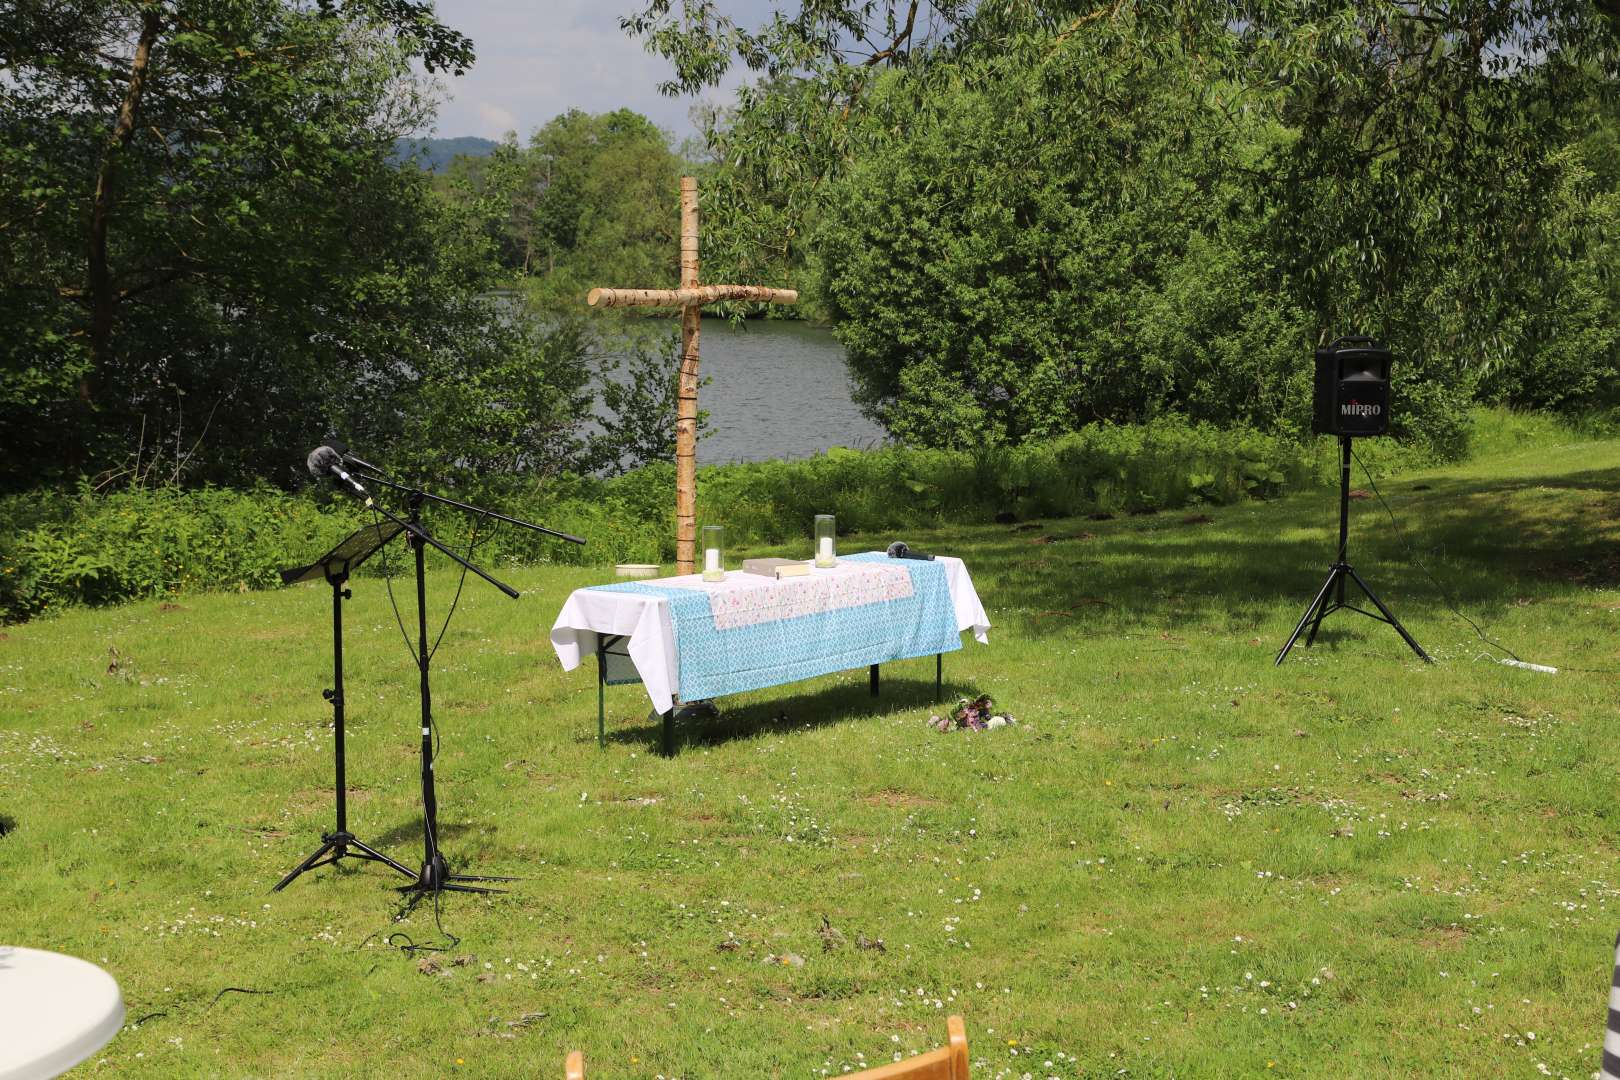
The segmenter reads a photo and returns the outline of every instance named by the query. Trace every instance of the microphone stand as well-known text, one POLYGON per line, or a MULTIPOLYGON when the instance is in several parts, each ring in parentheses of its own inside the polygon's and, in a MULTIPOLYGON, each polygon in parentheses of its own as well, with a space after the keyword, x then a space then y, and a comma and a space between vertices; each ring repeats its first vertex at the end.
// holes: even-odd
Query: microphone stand
MULTIPOLYGON (((515 525, 581 546, 587 543, 585 539, 487 509, 391 481, 379 473, 374 466, 360 466, 366 470, 358 475, 401 493, 448 506, 494 520, 515 525)), ((505 591, 505 587, 474 567, 469 567, 505 591)), ((428 538, 430 542, 453 557, 454 553, 428 538)), ((516 598, 516 592, 508 594, 516 598)))
POLYGON ((414 557, 418 623, 417 657, 421 714, 421 782, 424 813, 424 862, 415 882, 400 888, 403 892, 452 891, 483 893, 500 891, 465 883, 516 880, 512 878, 452 874, 438 843, 438 809, 434 779, 433 729, 429 667, 430 649, 427 626, 425 580, 425 549, 432 546, 515 600, 519 591, 500 581, 432 537, 421 522, 421 508, 425 502, 432 501, 582 545, 584 539, 468 504, 393 482, 367 473, 366 478, 405 494, 409 508, 409 519, 401 519, 368 497, 367 505, 405 530, 414 557))

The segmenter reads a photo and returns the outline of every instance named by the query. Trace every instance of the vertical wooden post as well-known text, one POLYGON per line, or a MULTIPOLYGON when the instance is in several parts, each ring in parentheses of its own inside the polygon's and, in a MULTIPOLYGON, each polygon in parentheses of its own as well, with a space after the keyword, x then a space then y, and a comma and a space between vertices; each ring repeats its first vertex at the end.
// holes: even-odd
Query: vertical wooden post
MULTIPOLYGON (((695 453, 697 438, 697 402, 699 383, 699 348, 701 304, 687 304, 682 307, 682 336, 678 386, 676 430, 676 573, 684 575, 695 572, 695 453)), ((699 225, 696 177, 682 177, 680 183, 681 225, 680 248, 680 284, 683 289, 699 285, 699 225)))
POLYGON ((697 180, 692 177, 681 177, 680 289, 650 289, 591 288, 586 300, 591 307, 680 306, 682 335, 678 372, 676 427, 676 573, 686 575, 696 570, 695 553, 695 458, 697 438, 697 403, 699 384, 699 345, 701 308, 706 303, 733 301, 753 303, 797 303, 796 290, 746 285, 699 285, 699 225, 697 180))

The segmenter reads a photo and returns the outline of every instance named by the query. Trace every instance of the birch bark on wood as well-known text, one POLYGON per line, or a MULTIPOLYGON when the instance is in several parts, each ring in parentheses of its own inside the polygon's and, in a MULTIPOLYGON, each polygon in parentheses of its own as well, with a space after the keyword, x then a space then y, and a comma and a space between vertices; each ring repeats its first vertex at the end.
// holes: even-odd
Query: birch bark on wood
MULTIPOLYGON (((689 574, 695 571, 695 452, 697 437, 697 401, 699 381, 699 350, 701 303, 688 303, 682 307, 682 330, 676 425, 676 574, 689 574)), ((692 289, 698 285, 699 227, 696 178, 684 176, 680 182, 681 226, 680 251, 680 284, 683 289, 692 289)))
POLYGON ((675 289, 639 289, 593 288, 586 297, 588 305, 594 307, 666 306, 683 306, 728 301, 789 304, 796 303, 799 297, 796 290, 744 285, 702 285, 675 289))
POLYGON ((689 574, 695 572, 697 403, 699 380, 699 349, 701 306, 711 302, 734 301, 765 303, 797 303, 797 291, 750 285, 699 285, 699 223, 697 179, 685 176, 681 180, 680 287, 676 289, 643 289, 593 288, 586 298, 592 307, 680 306, 682 332, 677 384, 676 447, 676 573, 689 574))

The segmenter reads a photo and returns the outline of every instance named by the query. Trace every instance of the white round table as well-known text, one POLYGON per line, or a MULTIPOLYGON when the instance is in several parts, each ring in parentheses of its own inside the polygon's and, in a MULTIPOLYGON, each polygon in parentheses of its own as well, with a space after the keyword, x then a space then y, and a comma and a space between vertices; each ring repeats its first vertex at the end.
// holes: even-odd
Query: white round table
POLYGON ((118 1032, 124 1019, 124 1006, 117 983, 107 972, 87 961, 57 953, 28 948, 0 945, 0 1080, 41 1080, 59 1075, 91 1056, 118 1032))

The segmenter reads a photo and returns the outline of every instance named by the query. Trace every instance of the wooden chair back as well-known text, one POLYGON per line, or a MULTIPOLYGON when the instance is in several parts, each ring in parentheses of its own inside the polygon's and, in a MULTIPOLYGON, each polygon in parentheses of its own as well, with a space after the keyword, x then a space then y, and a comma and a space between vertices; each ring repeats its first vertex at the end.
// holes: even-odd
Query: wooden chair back
MULTIPOLYGON (((845 1080, 969 1080, 969 1060, 964 1020, 961 1016, 954 1015, 947 1018, 948 1041, 946 1046, 901 1061, 855 1073, 845 1075, 845 1080)), ((582 1053, 574 1050, 567 1057, 565 1063, 565 1080, 585 1080, 582 1053)))
POLYGON ((962 1016, 953 1015, 947 1018, 948 1041, 945 1046, 901 1061, 846 1075, 846 1080, 969 1080, 969 1060, 965 1025, 962 1016))

